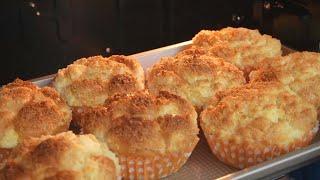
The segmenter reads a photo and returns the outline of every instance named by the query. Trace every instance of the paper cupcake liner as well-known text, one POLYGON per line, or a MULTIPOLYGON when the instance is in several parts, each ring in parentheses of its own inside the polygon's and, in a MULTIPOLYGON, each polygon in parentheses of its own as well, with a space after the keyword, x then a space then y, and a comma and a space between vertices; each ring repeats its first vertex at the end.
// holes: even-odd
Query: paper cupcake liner
POLYGON ((191 154, 192 150, 187 152, 179 153, 174 153, 162 155, 158 155, 150 157, 138 156, 127 156, 119 155, 119 157, 121 168, 121 174, 124 179, 158 179, 169 175, 179 170, 185 163, 191 154))
POLYGON ((252 166, 279 156, 293 151, 309 145, 316 133, 314 132, 310 132, 304 137, 299 140, 297 140, 286 147, 274 146, 264 147, 260 147, 252 146, 245 144, 233 144, 226 141, 222 141, 214 137, 215 136, 205 134, 208 143, 214 155, 221 161, 233 167, 241 169, 252 166))

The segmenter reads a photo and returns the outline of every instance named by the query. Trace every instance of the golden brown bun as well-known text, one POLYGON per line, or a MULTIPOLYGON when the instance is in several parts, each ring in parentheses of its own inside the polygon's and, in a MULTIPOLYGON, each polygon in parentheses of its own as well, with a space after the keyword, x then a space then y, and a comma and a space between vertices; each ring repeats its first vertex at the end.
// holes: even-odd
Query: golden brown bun
POLYGON ((207 53, 214 56, 222 58, 231 63, 235 65, 239 68, 244 71, 246 76, 251 70, 255 69, 258 64, 265 58, 275 57, 281 55, 281 45, 280 41, 268 35, 261 35, 258 30, 252 30, 244 28, 235 28, 229 27, 216 31, 202 30, 193 38, 193 42, 194 48, 200 47, 206 49, 207 53))
MULTIPOLYGON (((283 153, 308 145, 318 129, 317 113, 314 107, 302 99, 287 87, 277 82, 261 82, 246 85, 238 88, 219 93, 212 102, 213 105, 204 110, 201 114, 200 119, 201 126, 209 142, 214 142, 220 146, 222 145, 230 147, 235 146, 234 150, 241 148, 243 152, 257 151, 257 154, 247 154, 248 159, 244 159, 245 155, 238 157, 231 157, 225 162, 233 166, 242 168, 268 159, 283 153), (239 165, 238 159, 243 162, 239 165), (254 157, 258 161, 252 161, 254 157), (274 153, 271 155, 266 153, 274 153)), ((215 154, 221 159, 225 158, 226 154, 219 151, 219 147, 211 143, 212 149, 216 150, 215 154)))
POLYGON ((30 82, 24 81, 18 79, 13 82, 1 88, 0 93, 0 159, 3 163, 4 154, 8 154, 8 150, 14 147, 25 138, 30 137, 38 137, 42 135, 49 135, 59 133, 67 130, 70 123, 72 114, 70 109, 54 89, 49 87, 39 88, 30 82))
MULTIPOLYGON (((176 54, 175 57, 179 58, 183 58, 185 56, 200 56, 205 55, 210 56, 210 54, 207 48, 206 47, 202 47, 193 45, 189 45, 191 46, 188 46, 184 49, 176 54)), ((220 59, 222 59, 221 57, 220 59)))
POLYGON ((105 107, 86 108, 85 106, 74 111, 74 122, 78 128, 79 126, 83 133, 92 133, 100 140, 107 143, 111 150, 117 154, 126 155, 149 156, 177 152, 187 150, 194 147, 198 141, 197 135, 199 131, 197 124, 197 115, 192 105, 179 97, 162 91, 158 96, 154 96, 145 91, 142 91, 131 94, 118 94, 107 100, 105 107))
POLYGON ((285 86, 276 82, 259 82, 245 85, 241 87, 218 93, 211 106, 201 113, 201 126, 212 134, 227 140, 233 140, 236 142, 241 142, 245 141, 255 146, 275 144, 283 146, 288 144, 312 130, 317 124, 316 112, 314 107, 310 104, 306 102, 285 86))
POLYGON ((218 91, 224 90, 230 88, 239 86, 245 83, 245 79, 242 72, 235 66, 219 58, 212 57, 195 53, 187 54, 181 54, 176 57, 167 57, 162 59, 148 70, 147 79, 147 85, 151 93, 157 94, 160 91, 166 91, 180 96, 188 100, 195 106, 198 111, 202 109, 206 105, 208 100, 218 91))
POLYGON ((26 140, 15 149, 12 154, 14 156, 0 173, 0 179, 32 179, 36 180, 49 179, 83 179, 87 180, 92 179, 92 180, 99 179, 116 179, 120 172, 119 162, 115 155, 111 152, 105 144, 99 143, 93 135, 81 135, 77 136, 70 132, 57 134, 56 136, 43 136, 40 138, 33 138, 26 140))
POLYGON ((105 58, 101 56, 97 56, 79 59, 72 64, 63 69, 59 70, 53 82, 53 85, 70 106, 94 106, 103 104, 106 99, 116 93, 127 93, 139 90, 144 89, 144 73, 142 67, 136 60, 125 56, 115 55, 108 58, 105 58))
POLYGON ((261 65, 261 69, 254 71, 250 74, 250 81, 254 82, 261 81, 278 81, 288 86, 292 90, 312 104, 319 110, 320 106, 320 53, 308 52, 297 52, 285 56, 264 61, 261 65))

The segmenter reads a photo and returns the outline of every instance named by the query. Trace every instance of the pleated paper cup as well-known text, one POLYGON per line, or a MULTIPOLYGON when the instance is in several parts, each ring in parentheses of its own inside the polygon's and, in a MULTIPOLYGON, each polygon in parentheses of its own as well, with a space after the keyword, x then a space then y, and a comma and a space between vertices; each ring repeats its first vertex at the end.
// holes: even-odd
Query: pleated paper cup
POLYGON ((169 175, 178 171, 185 163, 193 151, 185 151, 187 152, 175 153, 169 153, 164 155, 148 156, 129 156, 119 155, 119 157, 121 168, 121 174, 124 179, 158 179, 169 175))
POLYGON ((211 135, 205 134, 208 143, 214 155, 221 161, 233 167, 241 169, 252 166, 279 156, 293 151, 309 145, 316 133, 315 131, 310 132, 302 138, 296 141, 285 147, 276 145, 272 146, 264 146, 266 147, 258 146, 254 146, 243 143, 244 144, 236 144, 221 140, 211 135))

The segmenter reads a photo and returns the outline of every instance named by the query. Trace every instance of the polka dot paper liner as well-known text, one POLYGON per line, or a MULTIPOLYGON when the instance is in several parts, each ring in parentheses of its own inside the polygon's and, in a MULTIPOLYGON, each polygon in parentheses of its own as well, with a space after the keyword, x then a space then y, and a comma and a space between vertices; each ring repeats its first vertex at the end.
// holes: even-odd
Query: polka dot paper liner
POLYGON ((167 154, 163 155, 159 155, 151 157, 135 156, 119 156, 120 163, 121 167, 121 174, 124 179, 158 179, 169 175, 178 171, 185 163, 191 154, 192 150, 188 152, 167 154))
POLYGON ((299 140, 297 140, 286 147, 274 146, 260 148, 243 144, 232 144, 227 141, 223 141, 218 139, 211 135, 205 134, 208 143, 214 155, 221 161, 233 167, 241 169, 252 166, 279 156, 293 151, 309 145, 317 132, 312 131, 299 140))

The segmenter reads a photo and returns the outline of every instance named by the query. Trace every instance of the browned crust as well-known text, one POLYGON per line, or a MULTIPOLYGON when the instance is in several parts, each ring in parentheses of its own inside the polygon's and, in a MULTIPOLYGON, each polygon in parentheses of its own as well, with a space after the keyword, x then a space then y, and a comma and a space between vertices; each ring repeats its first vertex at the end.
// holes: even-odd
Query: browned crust
POLYGON ((78 179, 77 174, 77 172, 75 171, 70 170, 68 171, 60 171, 58 172, 54 175, 45 179, 46 180, 74 180, 78 179))
POLYGON ((308 52, 296 52, 283 57, 268 59, 264 60, 260 65, 260 68, 250 74, 250 82, 271 81, 277 81, 287 86, 296 93, 303 98, 313 105, 319 110, 320 106, 320 53, 308 52))
POLYGON ((70 149, 70 146, 66 140, 62 138, 58 138, 60 139, 47 139, 43 141, 39 144, 31 151, 30 156, 32 160, 32 163, 41 165, 41 164, 45 165, 46 164, 58 164, 60 160, 61 155, 68 150, 69 147, 70 149))
POLYGON ((276 70, 271 67, 267 67, 265 68, 256 70, 251 72, 250 75, 250 82, 263 82, 278 81, 277 75, 276 74, 276 70))
POLYGON ((147 85, 151 93, 157 94, 161 91, 166 91, 180 96, 190 101, 195 106, 197 110, 201 110, 206 104, 209 99, 218 91, 242 85, 245 81, 243 74, 238 68, 222 59, 196 53, 193 54, 193 49, 188 49, 192 52, 188 52, 179 54, 175 57, 167 57, 163 58, 149 69, 147 75, 147 85))
POLYGON ((176 54, 176 57, 180 57, 187 56, 197 56, 208 55, 208 51, 207 49, 203 47, 200 47, 192 45, 190 46, 185 49, 184 49, 176 54))
POLYGON ((130 57, 118 55, 115 55, 108 58, 100 56, 96 56, 85 58, 81 58, 65 68, 59 70, 56 77, 54 78, 53 85, 70 106, 93 106, 102 105, 107 98, 117 93, 129 93, 138 90, 144 89, 144 73, 142 68, 138 61, 130 57))
POLYGON ((135 83, 136 85, 136 79, 128 74, 121 74, 113 76, 109 82, 108 86, 108 90, 110 94, 123 93, 129 92, 133 92, 137 89, 135 83))
POLYGON ((136 70, 140 68, 139 62, 138 64, 137 61, 135 59, 128 56, 120 55, 114 55, 107 58, 110 60, 124 64, 129 67, 132 71, 138 71, 136 70))
POLYGON ((11 153, 12 149, 4 148, 0 148, 0 170, 4 167, 7 162, 8 159, 11 153))
POLYGON ((240 144, 252 145, 258 148, 268 147, 274 145, 285 146, 295 140, 293 137, 302 137, 317 128, 317 119, 316 111, 312 105, 304 101, 288 88, 277 82, 262 82, 260 83, 254 83, 219 93, 216 96, 212 101, 212 105, 202 112, 200 118, 200 123, 202 128, 207 135, 211 135, 223 142, 240 144), (291 138, 291 133, 294 133, 291 138))
POLYGON ((209 105, 213 106, 217 105, 223 98, 228 97, 238 97, 242 98, 249 99, 248 101, 255 99, 258 96, 256 95, 261 95, 265 93, 269 87, 269 89, 275 88, 275 89, 280 87, 283 86, 279 83, 275 82, 255 82, 257 83, 252 83, 246 84, 242 86, 234 88, 224 91, 220 91, 212 98, 210 102, 211 104, 209 105))
POLYGON ((246 78, 252 70, 256 69, 259 64, 263 59, 268 58, 276 57, 282 55, 281 49, 281 45, 280 41, 268 35, 264 35, 260 34, 258 30, 253 30, 245 28, 234 28, 228 27, 217 31, 201 30, 193 39, 193 44, 194 48, 200 48, 200 51, 211 56, 219 57, 235 65, 244 72, 246 78))
MULTIPOLYGON (((11 127, 18 133, 20 140, 32 136, 38 136, 58 133, 68 129, 71 118, 71 110, 59 96, 55 90, 49 87, 39 88, 30 82, 24 81, 18 79, 13 82, 1 88, 0 93, 0 113, 3 115, 0 118, 1 122, 0 129, 3 133, 6 128, 11 127)), ((1 137, 4 135, 0 133, 1 137)))
POLYGON ((192 105, 183 99, 167 92, 161 92, 158 96, 154 96, 145 91, 140 91, 130 94, 119 94, 114 96, 107 100, 105 107, 93 107, 95 108, 86 107, 78 108, 74 113, 74 118, 73 123, 80 127, 83 133, 91 133, 95 135, 102 141, 107 142, 111 150, 118 154, 127 155, 144 155, 161 154, 173 151, 182 151, 188 148, 190 144, 195 145, 198 140, 197 134, 199 130, 197 126, 196 117, 196 113, 192 105), (181 141, 175 140, 179 136, 181 137, 181 141))
POLYGON ((22 168, 21 166, 17 166, 11 163, 8 163, 4 169, 0 170, 0 178, 1 180, 18 179, 23 179, 23 178, 27 179, 31 179, 32 177, 25 172, 22 168))
POLYGON ((59 133, 68 130, 71 119, 71 111, 70 109, 54 89, 49 87, 39 88, 32 83, 27 81, 23 81, 17 78, 15 81, 2 87, 0 91, 0 140, 6 136, 7 141, 13 141, 11 142, 3 142, 0 146, 1 151, 0 154, 0 160, 4 166, 4 163, 11 153, 11 148, 25 139, 31 137, 39 137, 42 135, 49 135, 59 133), (11 143, 10 147, 4 143, 11 143), (5 153, 1 152, 5 149, 5 153))
POLYGON ((111 159, 104 154, 99 154, 94 150, 83 151, 85 145, 83 141, 85 140, 89 145, 93 145, 97 148, 106 148, 105 146, 97 146, 97 141, 92 135, 85 135, 90 138, 79 140, 81 139, 70 132, 62 133, 55 136, 43 136, 40 138, 33 138, 23 141, 13 152, 9 161, 3 170, 0 171, 0 177, 4 179, 77 179, 85 177, 86 169, 81 169, 77 172, 74 167, 66 167, 65 162, 70 161, 75 162, 77 166, 81 165, 86 168, 89 163, 97 163, 98 167, 93 165, 89 168, 99 168, 99 170, 91 169, 91 172, 100 173, 107 177, 114 179, 117 177, 116 166, 120 166, 112 159, 111 159), (80 152, 88 159, 77 161, 71 158, 78 158, 80 152))
POLYGON ((18 78, 15 81, 4 86, 1 88, 13 89, 21 87, 24 87, 29 89, 36 90, 37 88, 33 83, 28 81, 24 81, 18 78))
POLYGON ((38 137, 42 135, 57 134, 55 133, 66 131, 69 126, 69 122, 62 123, 58 120, 63 120, 62 118, 63 114, 59 112, 59 108, 53 105, 48 102, 31 102, 20 109, 20 110, 16 117, 13 121, 15 128, 19 133, 20 137, 27 137, 31 136, 34 137, 38 137))

